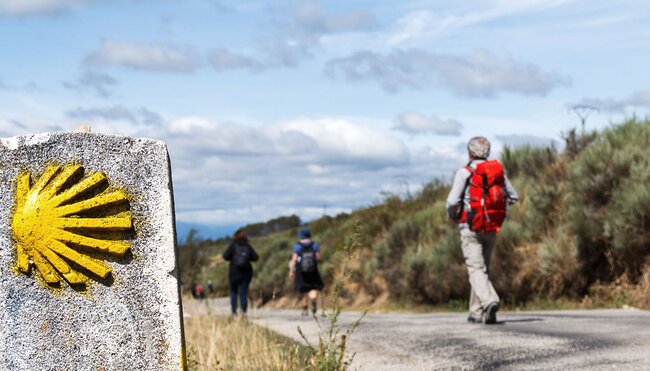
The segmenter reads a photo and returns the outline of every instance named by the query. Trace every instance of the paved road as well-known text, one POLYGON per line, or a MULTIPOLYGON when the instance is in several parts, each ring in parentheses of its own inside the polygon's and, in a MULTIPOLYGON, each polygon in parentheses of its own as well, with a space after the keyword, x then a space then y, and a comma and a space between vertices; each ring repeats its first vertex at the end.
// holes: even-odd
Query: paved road
MULTIPOLYGON (((412 314, 400 313, 378 314, 367 314, 350 340, 350 350, 357 353, 353 365, 353 369, 364 370, 437 370, 441 369, 482 370, 650 370, 650 312, 630 310, 591 310, 581 311, 499 312, 499 324, 488 326, 467 323, 465 314, 454 313, 412 314)), ((282 334, 301 341, 296 329, 299 325, 311 342, 317 343, 318 326, 311 317, 301 317, 297 310, 258 310, 251 313, 251 319, 282 334)), ((347 312, 341 316, 341 322, 344 326, 352 323, 360 314, 347 312)))

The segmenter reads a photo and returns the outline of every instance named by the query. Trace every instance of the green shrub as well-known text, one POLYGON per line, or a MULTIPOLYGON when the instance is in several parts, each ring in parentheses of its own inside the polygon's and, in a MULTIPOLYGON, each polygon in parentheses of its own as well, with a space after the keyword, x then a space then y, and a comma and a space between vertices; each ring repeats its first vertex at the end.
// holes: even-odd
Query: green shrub
POLYGON ((286 240, 280 240, 267 249, 260 249, 260 263, 255 265, 255 279, 252 281, 251 292, 259 296, 258 298, 263 304, 275 297, 285 293, 291 290, 291 282, 287 279, 289 271, 288 263, 291 257, 292 251, 292 246, 286 240))
POLYGON ((502 162, 509 176, 513 178, 521 176, 531 179, 537 179, 542 175, 544 170, 558 159, 558 153, 555 147, 548 147, 544 148, 525 145, 525 146, 514 148, 508 146, 504 147, 501 157, 502 162))
POLYGON ((511 253, 515 247, 527 241, 531 241, 531 232, 529 227, 518 220, 510 219, 505 222, 500 230, 499 237, 497 241, 497 249, 502 252, 507 253, 511 253))
MULTIPOLYGON (((419 231, 418 236, 420 240, 436 240, 441 236, 445 234, 452 224, 449 222, 446 211, 446 207, 444 199, 440 199, 428 205, 427 207, 416 212, 413 217, 413 221, 419 231)), ((455 224, 452 228, 456 228, 455 224)))
POLYGON ((580 262, 582 266, 582 274, 589 278, 589 283, 598 280, 608 281, 623 273, 633 276, 638 275, 644 258, 648 252, 647 191, 645 185, 649 179, 650 153, 648 146, 650 139, 650 125, 647 121, 641 122, 630 120, 622 125, 605 130, 599 138, 577 156, 570 172, 569 181, 571 193, 569 212, 571 226, 577 238, 580 262))
POLYGON ((444 200, 449 192, 450 186, 441 180, 439 179, 435 179, 430 182, 425 184, 422 188, 418 193, 417 197, 418 201, 424 204, 434 203, 437 201, 444 200))
POLYGON ((525 223, 531 234, 539 236, 543 235, 555 226, 564 222, 565 218, 563 214, 565 213, 564 197, 566 192, 566 188, 564 182, 550 182, 549 181, 532 184, 527 195, 527 203, 526 208, 525 223))
POLYGON ((469 291, 469 285, 467 279, 467 274, 461 250, 459 233, 456 228, 449 228, 443 236, 432 246, 428 248, 422 245, 406 254, 403 261, 403 268, 406 278, 406 284, 402 292, 403 298, 410 302, 434 304, 445 303, 451 300, 462 300, 467 298, 469 291))
POLYGON ((563 138, 565 142, 564 155, 571 159, 572 159, 576 156, 590 144, 598 138, 598 133, 594 131, 587 133, 578 134, 575 127, 568 132, 562 134, 562 138, 563 138))
POLYGON ((579 273, 578 254, 575 237, 570 235, 561 227, 555 231, 554 235, 549 235, 544 238, 539 250, 540 270, 542 281, 541 286, 545 292, 551 297, 556 298, 563 294, 570 296, 575 296, 582 286, 582 284, 579 273))

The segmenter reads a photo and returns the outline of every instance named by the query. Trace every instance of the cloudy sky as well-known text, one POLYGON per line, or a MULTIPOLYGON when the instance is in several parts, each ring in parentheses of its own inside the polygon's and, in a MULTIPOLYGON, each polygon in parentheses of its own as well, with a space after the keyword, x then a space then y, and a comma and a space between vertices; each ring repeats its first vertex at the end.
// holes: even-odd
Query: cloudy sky
POLYGON ((235 225, 295 213, 308 220, 326 213, 333 214, 373 204, 383 192, 405 193, 436 177, 449 181, 454 169, 465 160, 463 145, 471 136, 486 135, 493 141, 495 154, 506 144, 545 144, 558 139, 562 132, 579 125, 579 119, 566 108, 579 103, 600 107, 600 112, 589 117, 587 127, 600 128, 632 115, 645 116, 650 106, 650 1, 563 0, 353 1, 169 0, 0 0, 0 137, 48 131, 66 131, 88 122, 95 131, 166 140, 172 158, 178 220, 214 226, 235 225))

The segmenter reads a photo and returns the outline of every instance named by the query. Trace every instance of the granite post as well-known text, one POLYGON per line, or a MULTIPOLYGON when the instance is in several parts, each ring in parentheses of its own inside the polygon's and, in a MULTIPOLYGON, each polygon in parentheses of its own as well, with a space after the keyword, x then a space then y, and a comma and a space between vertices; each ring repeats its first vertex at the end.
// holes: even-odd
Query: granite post
POLYGON ((87 133, 46 133, 37 135, 0 139, 0 369, 13 370, 177 370, 185 367, 184 342, 170 165, 166 145, 156 140, 87 133))

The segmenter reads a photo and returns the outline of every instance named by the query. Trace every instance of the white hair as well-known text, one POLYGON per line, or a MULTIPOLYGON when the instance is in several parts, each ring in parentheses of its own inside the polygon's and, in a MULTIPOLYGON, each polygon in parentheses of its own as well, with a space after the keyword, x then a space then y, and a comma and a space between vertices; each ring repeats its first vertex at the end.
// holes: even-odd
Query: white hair
POLYGON ((490 153, 490 143, 487 138, 478 136, 479 137, 474 137, 470 139, 467 146, 469 155, 474 158, 481 159, 487 159, 490 153))

